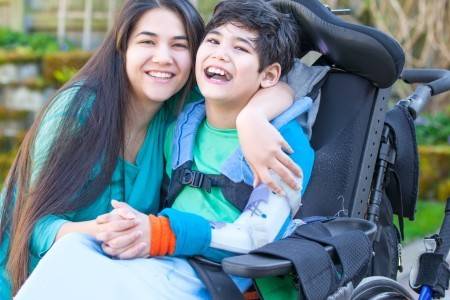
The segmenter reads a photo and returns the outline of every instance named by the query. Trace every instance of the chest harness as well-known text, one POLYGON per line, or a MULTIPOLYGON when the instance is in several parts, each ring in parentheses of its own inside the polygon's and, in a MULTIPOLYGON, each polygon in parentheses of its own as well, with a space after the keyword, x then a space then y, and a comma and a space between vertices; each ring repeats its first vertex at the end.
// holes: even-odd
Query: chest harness
MULTIPOLYGON (((193 153, 197 131, 206 116, 205 111, 205 105, 203 100, 193 103, 188 106, 179 117, 175 126, 172 149, 172 160, 171 164, 172 168, 171 178, 168 187, 166 199, 164 205, 170 207, 184 187, 188 186, 202 189, 207 192, 211 192, 211 187, 219 187, 227 200, 242 212, 245 207, 253 189, 252 183, 253 181, 253 175, 249 166, 245 160, 239 146, 230 157, 228 157, 221 167, 221 174, 207 174, 193 169, 194 164, 193 153)), ((312 104, 312 99, 308 97, 304 97, 293 104, 288 110, 272 121, 272 124, 278 129, 297 118, 309 109, 312 104)))

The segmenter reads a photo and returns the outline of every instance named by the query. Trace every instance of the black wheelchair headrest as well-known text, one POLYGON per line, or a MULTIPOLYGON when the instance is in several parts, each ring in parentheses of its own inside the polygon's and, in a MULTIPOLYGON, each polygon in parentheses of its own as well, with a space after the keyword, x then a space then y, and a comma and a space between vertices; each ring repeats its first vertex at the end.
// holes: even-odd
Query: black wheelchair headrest
POLYGON ((380 88, 390 87, 399 77, 405 62, 404 52, 398 43, 391 37, 371 27, 347 23, 337 17, 327 8, 317 0, 274 0, 270 2, 281 12, 292 15, 298 24, 300 31, 300 50, 299 57, 311 50, 317 51, 323 54, 328 63, 346 71, 364 77, 380 88))

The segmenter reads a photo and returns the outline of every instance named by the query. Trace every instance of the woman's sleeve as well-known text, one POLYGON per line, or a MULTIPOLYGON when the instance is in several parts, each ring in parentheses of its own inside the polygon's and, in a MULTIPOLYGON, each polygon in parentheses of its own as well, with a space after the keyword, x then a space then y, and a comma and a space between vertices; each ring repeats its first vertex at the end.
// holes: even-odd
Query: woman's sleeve
MULTIPOLYGON (((46 162, 51 148, 58 133, 62 122, 65 116, 67 108, 80 87, 72 87, 60 93, 54 100, 50 107, 47 109, 38 129, 31 151, 31 174, 30 185, 34 185, 46 162)), ((34 227, 31 237, 30 244, 30 250, 32 254, 40 258, 49 250, 52 245, 59 230, 64 223, 68 221, 65 217, 52 215, 48 215, 38 220, 34 227)))

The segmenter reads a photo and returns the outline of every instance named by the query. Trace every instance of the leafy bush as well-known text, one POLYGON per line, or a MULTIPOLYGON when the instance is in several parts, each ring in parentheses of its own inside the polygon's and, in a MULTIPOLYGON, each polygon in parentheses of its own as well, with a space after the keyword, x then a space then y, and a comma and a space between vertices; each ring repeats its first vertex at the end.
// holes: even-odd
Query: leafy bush
POLYGON ((15 32, 9 29, 5 28, 0 28, 0 48, 11 49, 26 45, 27 43, 27 38, 25 34, 17 32, 15 32))
POLYGON ((61 85, 71 78, 88 60, 91 56, 91 52, 79 51, 71 51, 69 52, 59 52, 47 54, 43 57, 42 64, 43 77, 47 82, 51 82, 57 85, 61 85))
POLYGON ((0 186, 2 185, 8 174, 10 168, 14 160, 16 155, 16 151, 11 151, 11 152, 3 154, 0 153, 0 186))
MULTIPOLYGON (((16 32, 6 28, 0 28, 0 49, 4 49, 10 52, 13 50, 22 54, 27 53, 32 53, 40 56, 47 53, 51 53, 59 51, 60 47, 58 41, 56 37, 52 35, 43 33, 33 33, 29 34, 18 32, 16 32)), ((74 48, 72 44, 66 41, 65 42, 65 50, 70 50, 74 48)))
POLYGON ((29 41, 29 45, 36 53, 41 54, 50 53, 59 51, 59 45, 57 39, 54 37, 46 34, 40 33, 36 33, 31 35, 29 41))
POLYGON ((60 69, 54 70, 53 77, 60 86, 61 84, 61 86, 68 81, 77 73, 78 69, 73 67, 70 67, 64 66, 60 69))
POLYGON ((0 120, 24 120, 28 118, 30 114, 30 112, 28 111, 10 110, 2 106, 0 106, 0 120))
POLYGON ((419 196, 423 199, 434 199, 444 201, 450 194, 450 146, 444 145, 438 146, 419 146, 419 168, 420 172, 419 181, 419 196))
POLYGON ((450 143, 450 105, 445 112, 440 112, 433 116, 429 116, 425 118, 426 120, 424 124, 421 124, 416 127, 416 131, 418 143, 423 145, 427 145, 446 144, 450 143))
POLYGON ((21 132, 14 136, 0 136, 0 154, 15 152, 19 147, 23 140, 25 136, 25 132, 21 132))

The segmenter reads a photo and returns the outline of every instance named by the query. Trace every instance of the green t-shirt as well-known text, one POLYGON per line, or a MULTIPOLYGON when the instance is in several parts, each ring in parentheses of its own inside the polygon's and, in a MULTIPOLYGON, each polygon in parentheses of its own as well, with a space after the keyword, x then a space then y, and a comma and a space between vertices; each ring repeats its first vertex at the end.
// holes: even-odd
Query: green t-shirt
MULTIPOLYGON (((201 124, 198 129, 195 140, 193 158, 195 163, 192 169, 208 174, 220 174, 220 170, 224 163, 239 146, 239 141, 236 129, 220 129, 212 127, 205 119, 201 124)), ((211 187, 211 194, 202 189, 185 186, 175 200, 172 208, 182 211, 199 215, 210 221, 214 221, 233 222, 240 215, 240 211, 229 202, 223 195, 219 187, 211 187)), ((264 299, 274 300, 297 299, 298 293, 290 275, 286 276, 270 277, 258 279, 257 284, 259 291, 264 295, 264 299)), ((175 126, 174 123, 169 126, 167 132, 164 147, 164 153, 166 160, 166 172, 170 178, 172 169, 171 161, 173 138, 175 126)))
MULTIPOLYGON (((239 146, 239 142, 236 129, 219 129, 212 127, 205 119, 199 127, 195 140, 193 157, 195 162, 194 169, 207 174, 220 174, 220 170, 223 164, 239 146)), ((240 214, 239 210, 230 203, 223 195, 219 187, 211 187, 211 194, 201 189, 186 186, 177 197, 172 207, 181 211, 199 215, 210 221, 216 221, 233 222, 240 214)), ((166 159, 166 173, 171 177, 171 160, 174 125, 174 123, 168 127, 164 148, 164 152, 166 159)))

